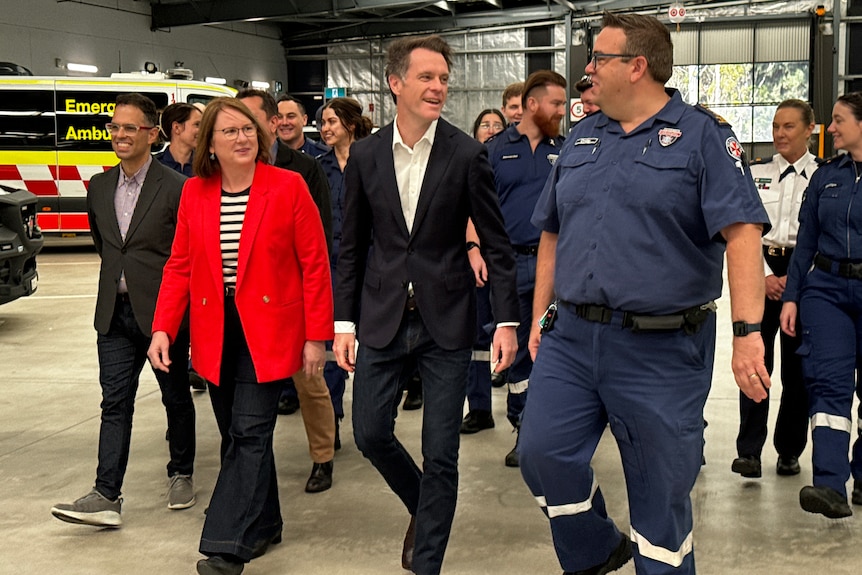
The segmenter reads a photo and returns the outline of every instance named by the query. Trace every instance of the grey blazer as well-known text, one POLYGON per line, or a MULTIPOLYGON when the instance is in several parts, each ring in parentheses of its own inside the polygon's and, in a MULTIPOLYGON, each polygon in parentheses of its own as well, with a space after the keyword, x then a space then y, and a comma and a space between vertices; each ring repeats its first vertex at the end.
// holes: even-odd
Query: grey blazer
POLYGON ((109 330, 114 311, 119 280, 124 270, 132 308, 140 329, 149 337, 164 265, 169 257, 174 236, 181 193, 186 178, 154 159, 148 171, 124 241, 121 237, 114 207, 114 196, 121 169, 119 165, 90 179, 87 197, 87 211, 95 247, 101 258, 100 274, 94 324, 97 331, 103 335, 109 330))

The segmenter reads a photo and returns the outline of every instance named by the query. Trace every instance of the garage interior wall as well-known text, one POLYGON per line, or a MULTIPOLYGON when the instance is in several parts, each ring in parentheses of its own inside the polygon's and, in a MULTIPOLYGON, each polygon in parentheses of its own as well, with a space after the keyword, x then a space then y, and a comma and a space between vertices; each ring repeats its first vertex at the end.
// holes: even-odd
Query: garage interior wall
POLYGON ((213 26, 190 26, 174 29, 151 31, 150 3, 128 0, 89 0, 86 4, 74 1, 39 0, 17 1, 6 0, 0 13, 0 60, 13 62, 27 67, 36 75, 66 76, 66 70, 57 68, 55 60, 97 65, 99 69, 98 76, 108 76, 112 73, 140 71, 147 60, 156 63, 160 72, 173 67, 176 61, 183 62, 185 67, 193 70, 195 79, 213 76, 225 78, 230 86, 235 80, 286 81, 286 71, 279 30, 276 26, 260 23, 242 23, 213 26))
MULTIPOLYGON (((511 83, 523 81, 531 71, 527 56, 535 54, 548 55, 542 61, 550 61, 556 72, 566 76, 565 45, 565 25, 561 22, 548 22, 536 25, 550 28, 550 43, 546 46, 528 46, 528 29, 537 27, 514 27, 477 31, 461 31, 443 35, 454 50, 448 97, 442 116, 448 121, 466 131, 470 131, 475 118, 484 108, 500 108, 502 91, 511 83)), ((376 126, 383 126, 394 118, 395 108, 383 75, 386 49, 390 40, 373 39, 327 46, 327 87, 347 87, 347 95, 357 99, 376 126)))

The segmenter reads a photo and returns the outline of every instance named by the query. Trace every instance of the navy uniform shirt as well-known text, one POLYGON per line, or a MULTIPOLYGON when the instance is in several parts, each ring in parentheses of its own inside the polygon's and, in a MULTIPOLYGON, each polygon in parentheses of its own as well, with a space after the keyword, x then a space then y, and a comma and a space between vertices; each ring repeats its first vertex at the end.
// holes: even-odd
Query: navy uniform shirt
POLYGON ((817 252, 834 261, 849 260, 862 263, 862 201, 855 197, 861 186, 857 179, 853 161, 848 153, 830 159, 823 163, 811 178, 799 214, 799 227, 796 248, 792 256, 785 290, 782 296, 782 301, 798 301, 801 287, 817 252))
POLYGON ((170 146, 169 146, 155 156, 163 165, 188 177, 193 177, 193 173, 192 166, 194 158, 194 150, 193 150, 188 163, 184 165, 182 165, 174 159, 170 151, 170 146))
POLYGON ((519 133, 516 126, 512 125, 492 138, 487 144, 489 159, 494 172, 495 185, 505 225, 511 244, 525 246, 538 244, 541 231, 531 224, 530 217, 562 145, 562 138, 543 138, 538 144, 534 154, 528 137, 519 133))
POLYGON ((596 304, 624 311, 647 314, 670 314, 720 297, 725 244, 720 230, 734 223, 769 224, 740 147, 729 125, 707 111, 684 104, 677 90, 669 90, 671 99, 657 114, 626 135, 619 124, 600 111, 581 120, 571 131, 543 191, 531 221, 542 230, 557 234, 555 289, 558 298, 577 304, 596 304))
POLYGON ((305 137, 303 145, 298 150, 309 155, 313 158, 316 158, 329 150, 329 147, 322 144, 314 141, 309 138, 305 137))
POLYGON ((344 177, 337 160, 334 150, 330 149, 317 157, 329 182, 331 197, 333 246, 331 257, 333 262, 337 260, 339 246, 341 237, 343 217, 344 193, 343 181, 344 177))

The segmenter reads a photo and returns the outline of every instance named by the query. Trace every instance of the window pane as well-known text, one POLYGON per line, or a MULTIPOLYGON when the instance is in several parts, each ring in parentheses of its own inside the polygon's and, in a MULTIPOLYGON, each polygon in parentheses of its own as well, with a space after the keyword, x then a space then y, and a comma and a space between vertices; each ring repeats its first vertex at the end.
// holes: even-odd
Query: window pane
POLYGON ((722 117, 730 124, 738 140, 744 143, 751 142, 752 130, 752 106, 710 106, 710 110, 722 117))
POLYGON ((752 102, 752 64, 714 64, 700 66, 700 88, 699 101, 712 107, 719 105, 732 104, 748 104, 752 102))
POLYGON ((754 64, 754 103, 775 104, 789 98, 796 98, 807 101, 809 97, 808 90, 809 64, 805 62, 772 62, 766 63, 754 64))
POLYGON ((753 121, 754 123, 753 142, 772 142, 772 123, 777 107, 775 104, 768 106, 755 106, 753 109, 753 121))
POLYGON ((673 66, 673 75, 669 81, 666 86, 678 89, 683 100, 687 103, 693 105, 698 102, 698 65, 690 65, 686 66, 673 66))

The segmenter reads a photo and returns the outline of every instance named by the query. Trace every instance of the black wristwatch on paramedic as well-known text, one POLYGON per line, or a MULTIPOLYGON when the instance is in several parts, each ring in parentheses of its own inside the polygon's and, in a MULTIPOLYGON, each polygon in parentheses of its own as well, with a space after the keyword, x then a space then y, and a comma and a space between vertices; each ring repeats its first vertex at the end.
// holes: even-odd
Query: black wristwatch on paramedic
POLYGON ((743 321, 737 321, 732 323, 733 331, 733 335, 737 337, 743 337, 753 332, 761 332, 761 323, 747 323, 743 321))
POLYGON ((477 243, 472 241, 468 241, 467 243, 466 241, 466 251, 469 252, 472 248, 477 248, 481 249, 480 245, 477 243))

